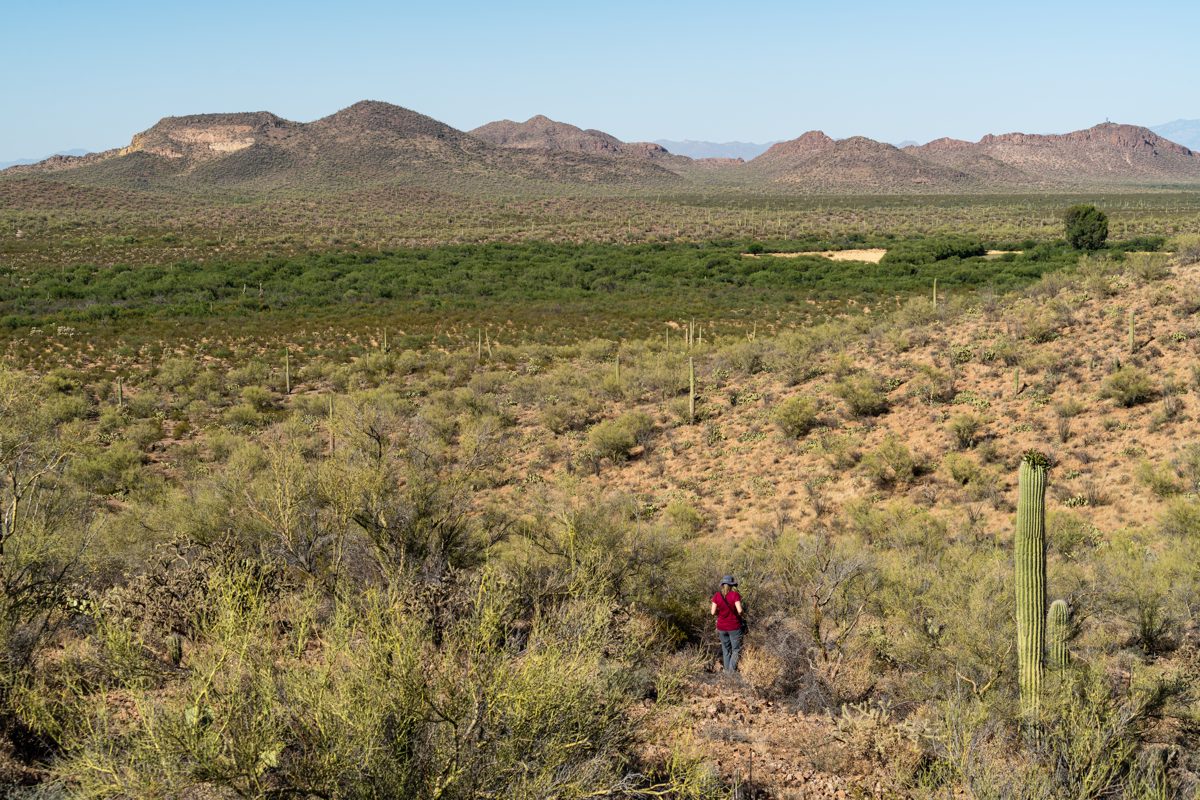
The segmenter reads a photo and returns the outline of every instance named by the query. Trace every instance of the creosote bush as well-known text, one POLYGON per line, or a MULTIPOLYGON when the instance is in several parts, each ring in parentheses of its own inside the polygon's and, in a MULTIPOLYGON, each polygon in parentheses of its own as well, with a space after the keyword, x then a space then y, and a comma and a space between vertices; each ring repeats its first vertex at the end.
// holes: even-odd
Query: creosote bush
POLYGON ((625 461, 635 447, 646 444, 653 429, 653 422, 647 414, 640 412, 630 412, 611 420, 602 421, 591 428, 588 433, 588 445, 591 452, 599 458, 607 458, 614 461, 625 461))
POLYGON ((1112 400, 1120 407, 1132 407, 1147 402, 1156 396, 1157 390, 1151 377, 1144 369, 1127 365, 1121 367, 1108 376, 1102 384, 1101 397, 1112 400))
POLYGON ((888 387, 883 378, 874 374, 860 373, 849 376, 835 384, 832 390, 835 396, 844 401, 850 415, 857 417, 869 417, 881 415, 889 409, 888 387))
POLYGON ((908 447, 896 436, 890 435, 876 448, 864 455, 861 466, 865 474, 879 487, 906 486, 926 470, 923 462, 912 454, 908 447))
POLYGON ((801 438, 815 427, 818 421, 819 405, 814 398, 802 395, 789 397, 778 404, 772 413, 772 419, 785 437, 792 439, 801 438))

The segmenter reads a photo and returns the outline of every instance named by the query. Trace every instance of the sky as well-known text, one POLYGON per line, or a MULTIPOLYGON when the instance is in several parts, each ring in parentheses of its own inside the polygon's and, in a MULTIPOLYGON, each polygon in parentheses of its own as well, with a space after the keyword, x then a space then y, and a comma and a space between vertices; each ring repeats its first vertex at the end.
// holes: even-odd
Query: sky
POLYGON ((165 115, 268 109, 291 120, 311 121, 365 98, 399 104, 466 130, 496 119, 524 120, 536 113, 631 140, 674 139, 766 141, 792 138, 818 128, 835 137, 858 135, 894 142, 950 136, 974 140, 989 132, 1067 132, 1106 120, 1148 125, 1200 116, 1200 67, 1193 40, 1200 27, 1200 3, 1163 0, 1155 4, 1092 2, 805 2, 531 2, 273 2, 210 0, 204 3, 0 0, 0 162, 73 148, 102 149, 121 145, 165 115))

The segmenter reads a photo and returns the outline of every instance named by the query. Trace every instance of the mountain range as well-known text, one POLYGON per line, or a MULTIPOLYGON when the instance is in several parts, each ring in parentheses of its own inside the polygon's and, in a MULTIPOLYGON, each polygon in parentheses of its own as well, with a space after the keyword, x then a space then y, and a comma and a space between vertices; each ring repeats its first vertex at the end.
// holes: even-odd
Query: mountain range
POLYGON ((1150 129, 1160 135, 1194 150, 1200 150, 1200 120, 1190 120, 1181 119, 1153 127, 1150 129))
MULTIPOLYGON (((44 158, 29 158, 17 159, 6 162, 0 162, 0 171, 13 166, 32 165, 40 162, 46 159, 44 158)), ((60 151, 54 154, 60 156, 82 156, 87 154, 92 151, 82 148, 77 148, 60 151)))
POLYGON ((128 146, 82 156, 57 155, 35 164, 9 167, 2 178, 36 177, 80 184, 202 192, 352 189, 370 185, 403 185, 458 192, 693 190, 721 189, 763 193, 935 193, 1183 187, 1200 187, 1200 154, 1145 127, 1107 123, 1058 136, 1015 133, 985 136, 976 143, 947 138, 900 147, 859 136, 836 140, 816 130, 773 145, 751 159, 735 156, 691 157, 654 142, 624 142, 606 133, 536 116, 523 122, 500 120, 466 132, 411 110, 382 102, 364 101, 310 123, 293 122, 266 111, 167 117, 132 138, 128 146))

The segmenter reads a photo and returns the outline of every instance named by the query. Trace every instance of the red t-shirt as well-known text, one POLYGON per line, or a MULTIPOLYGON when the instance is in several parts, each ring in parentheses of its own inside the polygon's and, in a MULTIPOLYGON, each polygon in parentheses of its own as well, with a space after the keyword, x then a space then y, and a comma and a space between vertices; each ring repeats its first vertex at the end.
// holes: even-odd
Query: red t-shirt
POLYGON ((716 604, 717 612, 716 616, 717 620, 716 625, 718 631, 731 631, 740 630, 741 624, 740 620, 736 613, 736 604, 741 600, 741 596, 736 590, 731 588, 727 594, 723 596, 719 590, 712 596, 712 603, 716 604))

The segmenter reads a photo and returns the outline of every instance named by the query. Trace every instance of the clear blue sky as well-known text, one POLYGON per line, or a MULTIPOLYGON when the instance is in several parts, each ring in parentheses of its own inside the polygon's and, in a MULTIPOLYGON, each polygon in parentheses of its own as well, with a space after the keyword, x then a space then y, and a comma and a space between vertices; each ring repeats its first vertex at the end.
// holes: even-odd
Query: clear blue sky
POLYGON ((97 149, 120 145, 164 115, 266 109, 305 122, 365 98, 395 102, 465 129, 499 118, 524 119, 538 113, 631 140, 653 138, 763 141, 793 137, 815 127, 837 137, 861 134, 893 142, 949 135, 972 140, 989 131, 1062 132, 1110 119, 1149 125, 1200 115, 1200 59, 1195 58, 1200 3, 1166 0, 1153 5, 1125 2, 704 2, 430 2, 146 2, 0 0, 0 162, 75 147, 97 149))

